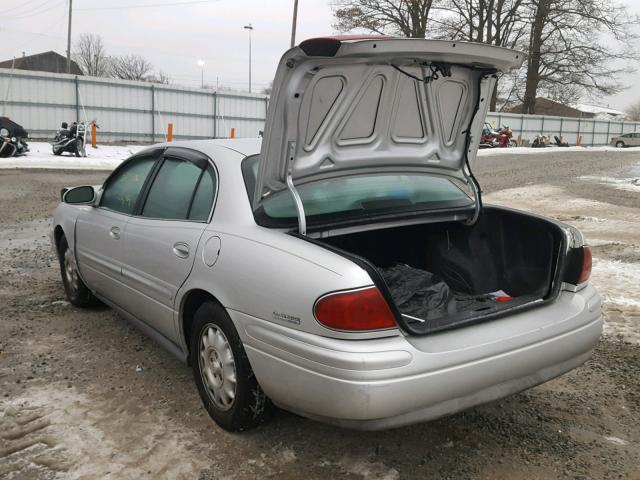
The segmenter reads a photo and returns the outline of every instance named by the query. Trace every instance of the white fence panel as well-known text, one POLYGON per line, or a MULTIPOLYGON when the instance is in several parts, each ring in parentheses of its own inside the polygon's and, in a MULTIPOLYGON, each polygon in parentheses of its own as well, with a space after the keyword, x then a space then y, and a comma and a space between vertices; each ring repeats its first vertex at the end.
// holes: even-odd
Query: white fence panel
POLYGON ((486 121, 494 127, 498 128, 503 125, 507 125, 512 129, 514 138, 532 142, 536 135, 547 135, 553 140, 554 136, 562 137, 564 141, 576 146, 581 136, 583 145, 593 146, 609 144, 612 137, 623 133, 640 132, 640 122, 626 122, 584 118, 576 118, 534 115, 527 115, 507 113, 492 112, 487 115, 486 121))
POLYGON ((120 142, 125 141, 152 142, 164 140, 169 122, 173 124, 174 139, 179 139, 228 137, 234 128, 236 137, 256 137, 263 128, 268 98, 263 95, 224 92, 129 81, 16 70, 0 69, 0 111, 25 127, 33 138, 51 138, 62 121, 89 121, 96 120, 99 126, 98 137, 100 142, 120 142))

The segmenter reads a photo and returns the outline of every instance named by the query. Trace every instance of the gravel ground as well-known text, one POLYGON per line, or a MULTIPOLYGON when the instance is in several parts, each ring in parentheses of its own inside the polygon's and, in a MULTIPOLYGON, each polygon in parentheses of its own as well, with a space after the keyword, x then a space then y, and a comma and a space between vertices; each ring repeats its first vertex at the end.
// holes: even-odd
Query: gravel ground
POLYGON ((241 435, 227 434, 210 421, 200 403, 190 370, 107 308, 80 311, 66 303, 55 258, 45 237, 61 186, 99 183, 107 172, 0 170, 0 413, 0 479, 139 478, 238 479, 272 477, 287 479, 344 478, 362 479, 433 478, 525 479, 548 478, 640 478, 640 297, 638 276, 640 269, 640 187, 633 183, 640 175, 640 153, 627 151, 484 157, 476 170, 488 201, 541 212, 575 224, 593 241, 595 259, 593 281, 605 297, 606 334, 590 362, 566 375, 518 395, 433 422, 385 432, 353 432, 324 425, 280 411, 269 425, 241 435))

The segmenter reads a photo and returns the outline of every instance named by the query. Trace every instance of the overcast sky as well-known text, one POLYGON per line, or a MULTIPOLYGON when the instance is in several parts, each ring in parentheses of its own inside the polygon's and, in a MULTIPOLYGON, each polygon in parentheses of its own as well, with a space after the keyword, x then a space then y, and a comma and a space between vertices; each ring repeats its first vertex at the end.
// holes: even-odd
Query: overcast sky
MULTIPOLYGON (((143 55, 172 79, 173 83, 196 87, 200 85, 199 59, 205 60, 204 71, 205 83, 215 85, 217 79, 221 84, 240 89, 246 89, 248 85, 248 30, 243 29, 243 25, 252 24, 253 89, 258 92, 268 85, 274 74, 279 57, 289 46, 293 0, 212 0, 178 6, 156 6, 160 4, 182 3, 190 0, 73 0, 73 39, 82 33, 95 33, 102 36, 108 53, 113 54, 133 53, 143 55)), ((0 0, 4 12, 0 29, 0 60, 50 50, 65 54, 68 0, 0 0)), ((332 33, 333 20, 328 0, 299 0, 298 27, 297 40, 332 33)), ((632 102, 640 99, 640 72, 622 79, 631 88, 622 94, 599 100, 613 108, 625 109, 632 102)), ((640 0, 625 0, 632 10, 640 14, 640 0)))

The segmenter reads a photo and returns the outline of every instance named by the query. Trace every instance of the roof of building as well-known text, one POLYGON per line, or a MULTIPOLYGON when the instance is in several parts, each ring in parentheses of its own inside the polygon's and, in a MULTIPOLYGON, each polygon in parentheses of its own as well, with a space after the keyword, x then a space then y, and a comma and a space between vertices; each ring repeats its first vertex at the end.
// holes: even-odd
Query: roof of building
POLYGON ((82 71, 76 62, 75 63, 72 59, 69 72, 67 70, 67 64, 66 57, 53 51, 49 51, 32 55, 24 56, 0 62, 0 68, 13 68, 23 70, 40 71, 56 73, 68 73, 75 75, 83 75, 82 71))
POLYGON ((573 106, 578 110, 585 113, 590 113, 597 114, 602 113, 614 116, 623 116, 627 114, 625 112, 607 107, 600 106, 580 103, 573 106))

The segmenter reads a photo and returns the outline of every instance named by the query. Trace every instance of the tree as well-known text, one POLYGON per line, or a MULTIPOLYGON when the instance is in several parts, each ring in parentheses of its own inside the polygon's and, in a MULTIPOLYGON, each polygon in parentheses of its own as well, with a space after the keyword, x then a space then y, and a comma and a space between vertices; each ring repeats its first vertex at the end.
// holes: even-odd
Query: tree
POLYGON ((638 22, 637 17, 629 13, 627 9, 616 0, 527 0, 528 4, 530 29, 528 47, 527 72, 523 102, 523 113, 535 113, 535 102, 539 91, 557 91, 564 87, 576 88, 582 93, 609 95, 621 91, 621 85, 617 80, 622 72, 630 72, 629 68, 613 66, 615 60, 629 60, 636 59, 633 42, 637 39, 630 28, 638 22), (608 46, 605 36, 609 38, 612 46, 608 46))
POLYGON ((640 99, 633 104, 626 110, 627 115, 627 119, 631 121, 640 121, 640 99))
MULTIPOLYGON (((525 0, 445 0, 436 7, 439 14, 438 19, 432 21, 434 34, 440 38, 460 40, 483 43, 508 48, 524 48, 523 37, 527 31, 527 24, 523 18, 525 0)), ((490 110, 495 112, 500 92, 499 88, 500 80, 495 85, 490 105, 490 110)))
POLYGON ((336 22, 333 27, 338 30, 344 32, 356 29, 363 29, 374 33, 399 35, 411 38, 425 38, 427 30, 429 16, 435 0, 336 0, 332 6, 336 22))
POLYGON ((102 39, 99 35, 85 33, 80 36, 74 45, 73 52, 73 58, 80 67, 85 75, 100 77, 104 77, 108 75, 109 71, 109 62, 104 47, 102 39))
POLYGON ((171 79, 170 78, 166 73, 161 70, 158 70, 158 72, 149 76, 144 80, 151 83, 167 84, 165 85, 167 85, 171 83, 171 79))
POLYGON ((153 69, 153 65, 140 55, 123 55, 121 56, 117 56, 109 57, 110 69, 110 77, 128 80, 147 80, 153 69))

